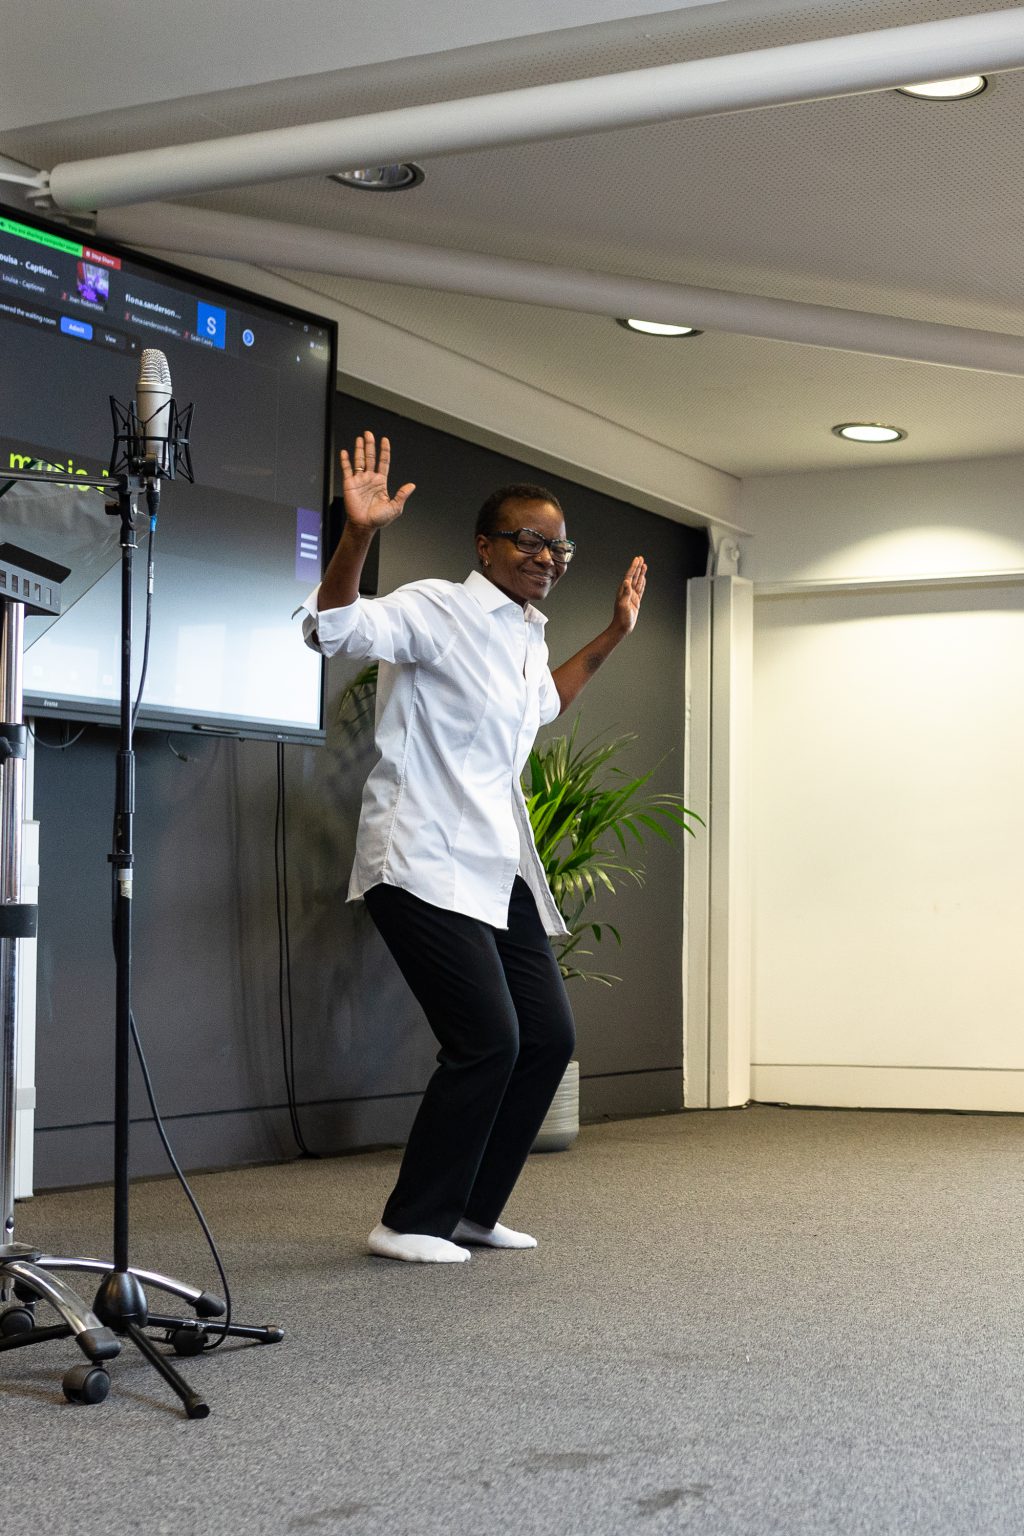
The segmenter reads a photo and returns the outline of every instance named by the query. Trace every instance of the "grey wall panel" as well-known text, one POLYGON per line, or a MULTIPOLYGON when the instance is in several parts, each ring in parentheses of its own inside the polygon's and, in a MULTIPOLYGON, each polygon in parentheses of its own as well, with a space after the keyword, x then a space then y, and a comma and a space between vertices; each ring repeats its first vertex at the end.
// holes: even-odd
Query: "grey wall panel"
MULTIPOLYGON (((174 1147, 189 1149, 188 1166, 208 1169, 278 1161, 295 1155, 287 1107, 280 1103, 273 1107, 230 1110, 209 1115, 172 1117, 164 1123, 174 1147)), ((303 1127, 310 1144, 340 1151, 404 1144, 419 1101, 419 1094, 321 1103, 303 1108, 303 1127)), ((75 1183, 92 1184, 110 1181, 113 1155, 113 1132, 110 1124, 76 1126, 73 1139, 73 1159, 68 1145, 69 1133, 60 1129, 42 1130, 35 1136, 37 1187, 42 1189, 75 1183)), ((133 1173, 142 1177, 167 1173, 167 1161, 151 1121, 139 1121, 132 1128, 133 1173)), ((96 1249, 108 1247, 102 1232, 97 1234, 96 1249)))
POLYGON ((580 1095, 580 1115, 583 1122, 592 1122, 604 1119, 677 1112, 682 1102, 682 1073, 680 1068, 659 1070, 613 1072, 607 1075, 594 1074, 581 1078, 580 1095))
MULTIPOLYGON (((139 733, 135 937, 135 1012, 179 1156, 187 1166, 214 1166, 293 1155, 281 1061, 274 864, 277 750, 273 744, 176 735, 170 741, 189 761, 173 756, 165 733, 139 733)), ((657 763, 656 787, 681 789, 685 580, 705 567, 705 536, 423 426, 339 397, 339 444, 364 425, 392 436, 397 483, 414 478, 419 486, 402 521, 380 541, 380 590, 429 574, 461 580, 474 562, 472 527, 477 506, 497 483, 540 479, 562 499, 579 557, 549 602, 549 640, 556 665, 608 623, 617 584, 634 552, 647 555, 651 569, 641 624, 587 688, 583 705, 584 735, 639 731, 642 741, 628 762, 639 770, 657 763)), ((362 784, 373 756, 368 732, 352 734, 338 719, 339 696, 356 667, 338 661, 329 667, 327 748, 285 748, 296 1089, 308 1143, 324 1153, 403 1139, 437 1048, 362 906, 344 901, 362 784)), ((113 987, 109 868, 116 732, 92 726, 68 752, 37 752, 36 813, 41 823, 37 1151, 39 1188, 107 1178, 112 1095, 113 987)), ((623 931, 623 950, 606 943, 594 962, 624 978, 615 988, 575 984, 585 1114, 637 1113, 679 1107, 681 851, 654 840, 644 890, 629 889, 602 910, 623 931)), ((133 1171, 162 1172, 162 1155, 151 1132, 140 1126, 133 1138, 133 1171)), ((140 1086, 133 1109, 146 1113, 140 1086)))

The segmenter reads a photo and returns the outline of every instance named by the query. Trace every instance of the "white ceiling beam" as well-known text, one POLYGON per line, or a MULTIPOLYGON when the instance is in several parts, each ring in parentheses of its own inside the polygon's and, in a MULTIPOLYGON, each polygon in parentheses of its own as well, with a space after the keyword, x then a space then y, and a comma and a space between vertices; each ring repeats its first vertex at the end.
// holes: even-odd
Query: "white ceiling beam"
MULTIPOLYGON (((300 0, 260 6, 257 26, 252 0, 174 0, 174 4, 139 6, 129 35, 124 6, 108 0, 75 0, 73 27, 67 25, 67 4, 56 0, 17 5, 17 26, 5 27, 0 68, 0 132, 169 101, 186 89, 190 97, 234 91, 282 80, 299 81, 344 71, 372 74, 408 63, 434 81, 468 54, 536 57, 555 29, 578 28, 582 14, 594 45, 629 37, 641 16, 646 31, 653 11, 660 38, 685 29, 688 9, 706 1, 636 0, 468 0, 446 4, 424 4, 422 0, 385 0, 375 5, 342 0, 300 0)), ((714 0, 734 11, 765 0, 714 0)), ((821 4, 823 0, 786 0, 786 4, 821 4)), ((885 0, 897 9, 901 0, 885 0)))
POLYGON ((603 274, 317 229, 207 210, 156 204, 101 212, 96 219, 96 235, 173 253, 251 262, 256 258, 261 266, 385 282, 619 318, 635 317, 742 335, 969 370, 1024 376, 1024 337, 633 277, 603 274))
POLYGON ((58 164, 49 175, 49 195, 59 207, 74 212, 444 154, 576 136, 587 133, 890 89, 906 83, 980 72, 989 73, 1024 68, 1024 8, 1012 7, 997 11, 624 72, 336 120, 58 164))

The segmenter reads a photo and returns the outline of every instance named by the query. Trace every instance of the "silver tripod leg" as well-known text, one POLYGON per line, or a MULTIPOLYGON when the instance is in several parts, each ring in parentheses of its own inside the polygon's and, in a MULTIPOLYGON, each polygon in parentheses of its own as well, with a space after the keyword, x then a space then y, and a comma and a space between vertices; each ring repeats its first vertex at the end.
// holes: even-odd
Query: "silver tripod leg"
MULTIPOLYGON (((200 1317, 217 1317, 223 1314, 225 1307, 222 1299, 179 1280, 154 1272, 131 1266, 129 1270, 143 1285, 172 1295, 190 1304, 200 1317)), ((47 1255, 37 1255, 34 1260, 36 1267, 47 1270, 63 1270, 101 1274, 113 1273, 114 1266, 111 1261, 82 1257, 69 1258, 47 1255)))
MULTIPOLYGON (((2 1035, 2 1078, 0 1082, 0 1131, 3 1135, 0 1157, 3 1209, 3 1245, 12 1244, 14 1228, 14 1161, 16 1134, 16 1029, 18 940, 4 936, 0 940, 0 1031, 2 1035)), ((8 754, 0 765, 0 906, 20 901, 22 820, 24 803, 24 758, 8 754)), ((14 725, 22 724, 22 675, 21 662, 24 627, 24 605, 4 597, 0 602, 0 721, 14 725)))
POLYGON ((53 1305, 90 1359, 108 1359, 120 1351, 120 1339, 101 1324, 90 1308, 62 1281, 46 1273, 37 1250, 14 1242, 14 1163, 16 1136, 16 1025, 19 937, 34 929, 34 913, 21 904, 21 848, 24 807, 24 745, 10 729, 23 727, 22 663, 24 631, 24 604, 0 595, 0 1058, 0 1195, 3 1225, 0 1241, 0 1301, 10 1301, 16 1281, 22 1290, 53 1305))

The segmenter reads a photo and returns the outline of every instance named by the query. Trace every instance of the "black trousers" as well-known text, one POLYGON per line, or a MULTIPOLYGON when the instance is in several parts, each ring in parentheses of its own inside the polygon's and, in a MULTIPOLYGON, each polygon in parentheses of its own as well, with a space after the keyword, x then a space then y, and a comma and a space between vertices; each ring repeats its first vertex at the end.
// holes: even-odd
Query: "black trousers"
POLYGON ((381 1219, 395 1231, 449 1237, 462 1217, 489 1228, 494 1226, 516 1182, 576 1044, 573 1018, 563 982, 529 887, 517 876, 511 895, 507 932, 479 920, 430 905, 406 891, 380 884, 366 893, 366 907, 425 1013, 441 1048, 409 1139, 396 1185, 381 1219))

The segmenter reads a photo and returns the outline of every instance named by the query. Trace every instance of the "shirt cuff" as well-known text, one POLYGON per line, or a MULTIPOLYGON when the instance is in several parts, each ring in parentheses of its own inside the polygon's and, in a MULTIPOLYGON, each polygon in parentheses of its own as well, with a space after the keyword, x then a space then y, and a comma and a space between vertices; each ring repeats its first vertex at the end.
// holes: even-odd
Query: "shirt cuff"
POLYGON ((308 646, 328 657, 337 651, 356 627, 363 601, 359 598, 347 606, 319 611, 317 604, 319 589, 318 585, 295 613, 304 613, 303 624, 303 638, 308 646))

